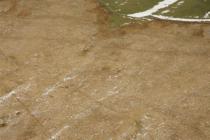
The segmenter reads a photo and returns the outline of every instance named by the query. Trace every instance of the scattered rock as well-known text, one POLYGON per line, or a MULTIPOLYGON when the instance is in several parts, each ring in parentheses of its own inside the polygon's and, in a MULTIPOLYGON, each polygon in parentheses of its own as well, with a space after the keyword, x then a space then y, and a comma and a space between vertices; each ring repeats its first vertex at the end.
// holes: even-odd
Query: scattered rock
POLYGON ((21 112, 20 111, 16 111, 15 114, 17 116, 21 115, 21 112))
POLYGON ((80 55, 83 56, 87 55, 89 53, 93 47, 92 45, 88 46, 85 46, 81 48, 81 52, 80 55))

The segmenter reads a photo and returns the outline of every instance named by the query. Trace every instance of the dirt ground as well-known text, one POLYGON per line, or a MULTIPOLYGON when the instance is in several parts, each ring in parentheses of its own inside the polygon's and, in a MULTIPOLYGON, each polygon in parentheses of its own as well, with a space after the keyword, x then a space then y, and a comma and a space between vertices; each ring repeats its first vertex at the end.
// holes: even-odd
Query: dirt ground
POLYGON ((139 24, 133 24, 121 27, 110 27, 109 15, 95 0, 0 0, 0 140, 109 140, 210 140, 210 24, 190 24, 155 21, 139 24))

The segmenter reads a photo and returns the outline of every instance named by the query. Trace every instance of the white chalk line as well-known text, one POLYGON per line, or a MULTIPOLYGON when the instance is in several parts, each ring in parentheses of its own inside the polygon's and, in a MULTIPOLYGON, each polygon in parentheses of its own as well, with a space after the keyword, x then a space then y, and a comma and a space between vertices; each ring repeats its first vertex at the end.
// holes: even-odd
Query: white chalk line
POLYGON ((2 103, 6 101, 14 95, 16 95, 22 92, 26 92, 30 89, 31 85, 31 83, 27 83, 29 84, 24 84, 19 86, 15 89, 11 91, 5 95, 0 97, 0 103, 2 103))
POLYGON ((151 16, 152 14, 157 12, 161 9, 165 8, 177 2, 179 0, 164 0, 158 3, 158 4, 154 6, 150 9, 147 10, 143 12, 133 13, 135 14, 130 14, 127 16, 137 18, 142 18, 147 16, 151 16))
POLYGON ((210 22, 210 19, 192 19, 188 18, 190 19, 186 18, 176 18, 167 16, 157 15, 151 15, 152 17, 163 20, 174 21, 189 22, 210 22))
POLYGON ((51 140, 58 140, 58 139, 61 135, 63 131, 64 131, 70 127, 69 125, 66 125, 63 127, 57 132, 52 136, 48 139, 51 140))
MULTIPOLYGON (((177 2, 179 0, 164 0, 160 2, 156 5, 152 7, 152 8, 145 11, 132 14, 128 14, 127 16, 129 17, 138 18, 142 18, 150 16, 158 19, 172 21, 189 22, 199 22, 197 23, 206 22, 210 22, 210 19, 205 18, 206 16, 207 18, 210 14, 210 12, 209 12, 204 16, 204 19, 188 18, 178 18, 167 16, 157 15, 153 14, 164 8, 166 8, 173 4, 177 2)), ((184 2, 182 1, 177 5, 180 5, 184 2)))

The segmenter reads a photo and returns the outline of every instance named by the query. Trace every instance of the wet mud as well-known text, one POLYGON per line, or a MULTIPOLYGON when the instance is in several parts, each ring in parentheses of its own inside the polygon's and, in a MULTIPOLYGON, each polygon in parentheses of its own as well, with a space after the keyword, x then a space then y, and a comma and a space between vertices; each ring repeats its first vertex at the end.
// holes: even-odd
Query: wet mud
POLYGON ((133 22, 127 25, 113 26, 110 12, 94 0, 62 0, 39 0, 35 1, 19 0, 0 0, 0 139, 5 140, 70 140, 152 140, 210 140, 210 63, 210 24, 184 23, 155 20, 147 22, 133 22))

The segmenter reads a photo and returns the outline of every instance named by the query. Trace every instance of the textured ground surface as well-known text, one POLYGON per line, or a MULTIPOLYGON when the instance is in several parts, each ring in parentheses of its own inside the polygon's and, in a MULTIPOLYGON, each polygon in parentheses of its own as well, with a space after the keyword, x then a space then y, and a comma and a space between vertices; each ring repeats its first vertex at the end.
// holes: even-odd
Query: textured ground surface
POLYGON ((0 140, 75 140, 210 140, 210 25, 168 23, 158 21, 140 25, 131 25, 119 28, 109 28, 108 16, 96 2, 91 0, 0 0, 0 140))

